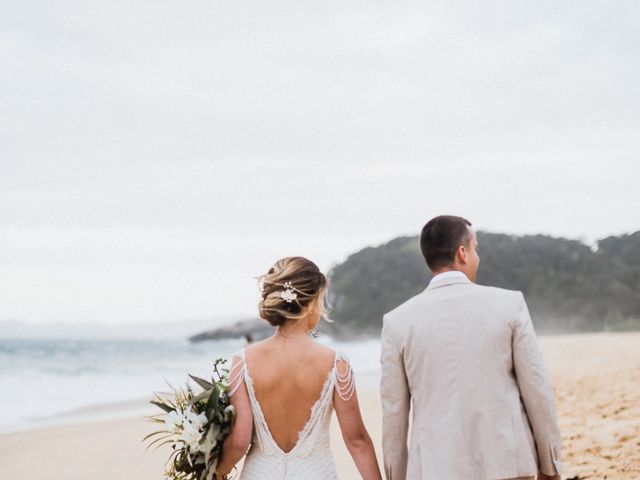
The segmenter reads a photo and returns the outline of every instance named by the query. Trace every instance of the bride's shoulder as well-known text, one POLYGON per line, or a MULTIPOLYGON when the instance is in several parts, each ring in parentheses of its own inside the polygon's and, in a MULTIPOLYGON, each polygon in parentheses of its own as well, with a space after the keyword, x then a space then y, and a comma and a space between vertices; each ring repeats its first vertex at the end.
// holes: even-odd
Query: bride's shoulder
POLYGON ((324 345, 315 341, 312 344, 317 352, 321 352, 324 354, 332 354, 336 352, 336 350, 330 346, 324 345))
POLYGON ((341 355, 341 354, 339 350, 332 347, 315 342, 314 341, 315 350, 318 354, 324 356, 333 358, 338 356, 341 355))
POLYGON ((326 360, 326 363, 331 363, 334 368, 338 368, 340 370, 350 369, 350 363, 349 359, 345 353, 337 349, 322 345, 318 344, 322 351, 323 355, 326 360))
POLYGON ((261 351, 264 349, 264 345, 265 339, 257 342, 249 344, 235 351, 232 356, 234 359, 238 359, 246 361, 247 354, 248 355, 252 356, 256 354, 260 355, 261 351))
POLYGON ((257 341, 253 343, 249 344, 241 349, 246 353, 244 354, 255 355, 255 354, 259 355, 263 353, 269 353, 267 352, 273 348, 270 345, 270 339, 262 339, 264 340, 257 341))

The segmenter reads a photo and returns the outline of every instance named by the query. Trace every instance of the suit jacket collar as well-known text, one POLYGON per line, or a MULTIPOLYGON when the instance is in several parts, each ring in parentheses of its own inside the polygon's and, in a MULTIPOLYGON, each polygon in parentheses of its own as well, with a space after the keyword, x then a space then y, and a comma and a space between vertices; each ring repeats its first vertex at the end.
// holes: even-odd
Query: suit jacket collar
POLYGON ((454 284, 461 284, 472 283, 466 276, 467 275, 461 274, 463 275, 441 278, 434 277, 429 283, 426 290, 429 290, 446 286, 454 284))

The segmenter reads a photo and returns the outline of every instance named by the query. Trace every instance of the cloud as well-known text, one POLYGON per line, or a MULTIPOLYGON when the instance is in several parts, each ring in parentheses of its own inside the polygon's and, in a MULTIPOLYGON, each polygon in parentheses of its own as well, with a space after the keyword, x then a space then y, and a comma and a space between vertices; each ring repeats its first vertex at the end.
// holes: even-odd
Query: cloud
POLYGON ((0 286, 13 294, 0 316, 75 318, 103 315, 115 319, 205 314, 220 306, 208 294, 227 289, 225 312, 253 311, 253 276, 278 256, 302 251, 327 268, 352 250, 402 234, 414 234, 429 216, 444 212, 465 214, 480 228, 519 233, 542 232, 590 239, 636 229, 640 202, 636 192, 640 66, 637 57, 639 5, 628 1, 606 4, 600 1, 545 2, 326 2, 317 4, 282 2, 116 2, 5 3, 0 23, 0 141, 0 234, 4 266, 0 286), (79 290, 85 305, 77 307, 79 290))

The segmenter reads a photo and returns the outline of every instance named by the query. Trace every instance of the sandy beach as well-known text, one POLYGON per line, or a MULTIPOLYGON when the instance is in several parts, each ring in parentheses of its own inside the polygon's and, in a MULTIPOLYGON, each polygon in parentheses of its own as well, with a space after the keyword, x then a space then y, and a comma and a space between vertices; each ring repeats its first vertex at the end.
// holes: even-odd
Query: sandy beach
MULTIPOLYGON (((564 479, 606 479, 637 480, 640 476, 640 333, 602 333, 541 337, 540 341, 551 377, 557 401, 563 440, 564 479)), ((16 480, 115 480, 158 480, 162 477, 167 450, 146 452, 140 439, 154 427, 140 417, 120 419, 48 428, 0 435, 0 478, 16 480)), ((358 391, 366 423, 377 448, 381 441, 380 407, 377 390, 364 387, 358 391)), ((359 477, 342 441, 334 417, 333 444, 338 470, 343 480, 355 480, 359 477)))

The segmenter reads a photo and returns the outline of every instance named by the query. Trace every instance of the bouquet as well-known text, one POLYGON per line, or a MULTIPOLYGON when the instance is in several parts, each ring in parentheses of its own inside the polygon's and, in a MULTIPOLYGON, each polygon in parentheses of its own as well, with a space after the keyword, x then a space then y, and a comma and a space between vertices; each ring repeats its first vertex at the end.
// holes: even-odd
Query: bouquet
POLYGON ((219 358, 214 363, 211 382, 189 374, 192 380, 203 389, 197 394, 189 382, 181 389, 172 388, 171 394, 155 394, 151 403, 160 408, 163 412, 150 417, 151 422, 164 424, 165 428, 147 435, 143 441, 150 441, 148 448, 154 445, 158 447, 167 444, 171 445, 172 452, 167 462, 166 478, 170 480, 212 480, 222 451, 222 445, 235 419, 235 409, 229 402, 228 369, 222 367, 226 360, 219 358))

